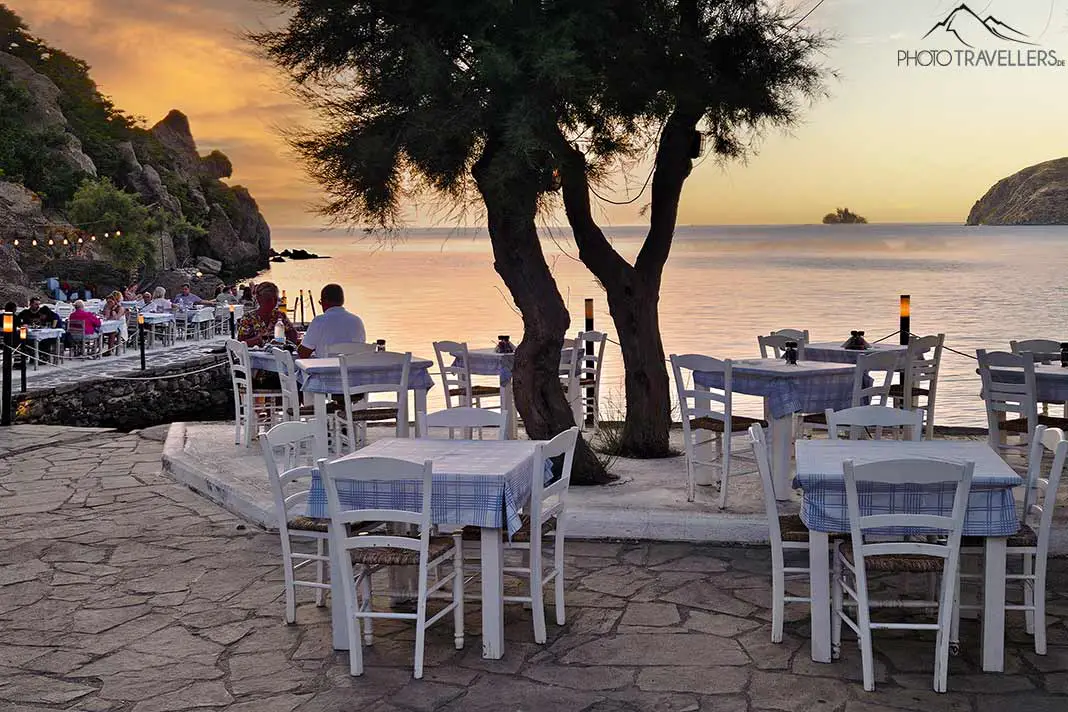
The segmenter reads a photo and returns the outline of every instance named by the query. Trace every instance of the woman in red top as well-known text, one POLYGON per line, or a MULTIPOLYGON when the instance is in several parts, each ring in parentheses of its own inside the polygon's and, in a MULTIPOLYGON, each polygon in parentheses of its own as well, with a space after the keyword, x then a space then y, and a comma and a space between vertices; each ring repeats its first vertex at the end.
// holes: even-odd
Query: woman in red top
POLYGON ((83 300, 78 300, 73 303, 74 310, 68 317, 68 330, 70 323, 79 321, 84 323, 84 335, 89 336, 94 334, 101 328, 101 319, 94 314, 85 310, 85 306, 83 300))

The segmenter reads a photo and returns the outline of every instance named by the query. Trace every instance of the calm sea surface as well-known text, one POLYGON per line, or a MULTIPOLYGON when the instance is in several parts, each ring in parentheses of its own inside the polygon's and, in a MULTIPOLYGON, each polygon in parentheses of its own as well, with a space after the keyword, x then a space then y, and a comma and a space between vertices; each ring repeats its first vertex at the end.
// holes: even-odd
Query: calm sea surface
MULTIPOLYGON (((667 353, 697 352, 720 357, 752 357, 758 355, 756 335, 785 327, 810 329, 813 341, 844 341, 853 329, 864 329, 870 342, 897 330, 898 294, 912 294, 912 332, 921 334, 945 332, 947 345, 972 356, 977 348, 1008 350, 1009 339, 1049 338, 1068 342, 1068 228, 1008 228, 941 225, 873 225, 859 226, 680 227, 665 271, 660 308, 663 339, 667 353)), ((405 350, 433 359, 433 340, 466 340, 472 348, 494 346, 496 334, 508 333, 517 344, 522 334, 521 320, 493 266, 489 240, 481 230, 411 230, 399 240, 387 243, 344 232, 276 230, 275 249, 302 247, 332 259, 275 264, 263 278, 276 281, 294 303, 299 289, 317 291, 331 280, 345 286, 348 307, 364 318, 369 339, 386 338, 390 350, 405 350)), ((596 327, 616 337, 603 292, 581 262, 569 231, 560 229, 544 233, 543 247, 572 318, 571 334, 582 328, 583 298, 594 298, 596 327)), ((974 360, 946 352, 936 412, 938 423, 963 425, 985 425, 974 360)), ((622 406, 622 363, 618 348, 610 343, 606 352, 604 397, 611 413, 622 406)), ((611 230, 613 245, 630 260, 636 254, 645 231, 636 227, 611 230)), ((441 407, 440 389, 431 390, 430 408, 441 407)), ((759 404, 751 400, 740 410, 759 414, 759 404)))

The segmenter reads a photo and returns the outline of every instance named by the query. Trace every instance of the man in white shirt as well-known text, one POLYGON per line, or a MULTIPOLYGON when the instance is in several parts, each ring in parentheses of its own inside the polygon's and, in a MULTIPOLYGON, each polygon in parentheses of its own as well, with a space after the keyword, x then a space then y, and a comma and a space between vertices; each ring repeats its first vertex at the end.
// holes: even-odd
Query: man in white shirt
POLYGON ((312 320, 298 350, 298 358, 321 357, 325 356, 329 346, 341 343, 366 343, 365 327, 360 317, 344 309, 344 295, 342 287, 337 284, 327 284, 321 291, 320 302, 323 312, 312 320))

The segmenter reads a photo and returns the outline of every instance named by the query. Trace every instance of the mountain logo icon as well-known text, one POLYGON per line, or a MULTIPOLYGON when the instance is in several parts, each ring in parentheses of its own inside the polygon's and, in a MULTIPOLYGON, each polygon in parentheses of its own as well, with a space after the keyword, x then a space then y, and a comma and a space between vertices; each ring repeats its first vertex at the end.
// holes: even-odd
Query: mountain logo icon
POLYGON ((960 43, 970 48, 974 48, 982 38, 994 37, 1003 41, 1026 45, 1037 46, 1028 35, 1003 22, 992 15, 982 18, 964 2, 954 9, 942 20, 937 23, 924 35, 924 39, 939 31, 953 35, 960 43))

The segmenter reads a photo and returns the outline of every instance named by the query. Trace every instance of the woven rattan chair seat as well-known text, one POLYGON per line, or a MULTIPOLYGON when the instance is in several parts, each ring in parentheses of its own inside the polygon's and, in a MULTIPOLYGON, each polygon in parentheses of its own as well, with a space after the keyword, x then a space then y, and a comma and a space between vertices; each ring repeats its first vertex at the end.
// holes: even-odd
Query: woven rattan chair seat
MULTIPOLYGON (((488 397, 500 395, 501 391, 499 387, 483 385, 471 385, 471 393, 472 397, 488 397)), ((456 388, 449 391, 449 396, 465 396, 467 392, 464 388, 456 388)))
POLYGON ((382 407, 380 408, 374 408, 354 409, 352 412, 352 420, 360 422, 387 420, 392 420, 397 418, 397 409, 394 407, 382 407))
POLYGON ((782 540, 792 542, 807 542, 809 539, 809 530, 798 515, 779 515, 779 523, 782 540))
MULTIPOLYGON (((698 430, 697 429, 720 433, 725 432, 725 422, 709 417, 700 417, 691 420, 690 425, 691 429, 698 430)), ((763 428, 768 428, 768 423, 762 420, 750 418, 744 416, 732 415, 731 421, 732 433, 746 432, 754 424, 760 424, 763 428)))
POLYGON ((585 387, 592 387, 596 385, 596 378, 584 378, 580 380, 580 386, 585 387))
MULTIPOLYGON (((943 571, 944 559, 939 557, 919 555, 881 555, 865 557, 865 566, 868 571, 876 571, 906 573, 930 573, 943 571)), ((841 548, 841 552, 844 558, 851 564, 855 563, 851 543, 846 543, 841 548)))
MULTIPOLYGON (((530 542, 531 538, 531 522, 528 514, 522 514, 521 519, 522 523, 520 529, 509 539, 506 532, 504 535, 505 540, 522 543, 530 542)), ((481 538, 481 528, 473 526, 465 526, 462 531, 462 538, 466 541, 479 541, 481 538)), ((555 529, 555 519, 550 518, 542 526, 542 532, 543 536, 548 534, 555 529)))
POLYGON ((816 425, 827 425, 826 413, 813 413, 804 415, 802 419, 804 423, 816 425))
MULTIPOLYGON (((410 565, 414 566, 419 564, 419 551, 392 547, 370 547, 350 550, 352 563, 372 566, 379 565, 410 565)), ((431 537, 429 544, 429 550, 428 561, 432 561, 447 553, 455 546, 452 537, 431 537)))
MULTIPOLYGON (((1036 547, 1038 542, 1038 537, 1036 532, 1027 524, 1022 524, 1018 532, 1007 538, 1007 546, 1023 548, 1030 547, 1036 547)), ((972 537, 962 537, 961 546, 969 548, 983 548, 985 541, 983 537, 972 537)))
POLYGON ((301 516, 291 518, 287 523, 289 530, 324 532, 328 532, 329 519, 323 518, 317 518, 301 516))

